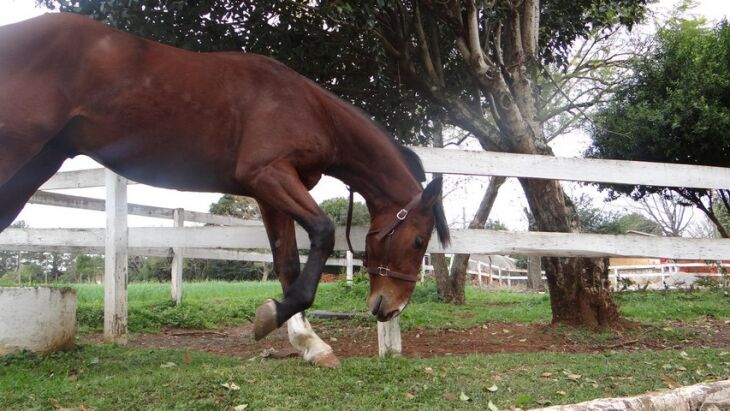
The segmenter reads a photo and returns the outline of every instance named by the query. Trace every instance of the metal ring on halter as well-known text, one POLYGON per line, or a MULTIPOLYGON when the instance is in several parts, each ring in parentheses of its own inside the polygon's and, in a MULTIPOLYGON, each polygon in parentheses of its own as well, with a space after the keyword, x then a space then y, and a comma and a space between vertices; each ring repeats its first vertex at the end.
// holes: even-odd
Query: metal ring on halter
POLYGON ((396 218, 400 221, 404 221, 406 218, 408 214, 408 210, 404 209, 402 209, 396 214, 396 218))

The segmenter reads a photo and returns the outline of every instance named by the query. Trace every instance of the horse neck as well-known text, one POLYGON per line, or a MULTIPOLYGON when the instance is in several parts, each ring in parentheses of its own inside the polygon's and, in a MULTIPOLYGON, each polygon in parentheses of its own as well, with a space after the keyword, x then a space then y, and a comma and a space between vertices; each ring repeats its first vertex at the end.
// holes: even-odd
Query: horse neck
POLYGON ((355 109, 341 103, 345 106, 339 109, 337 114, 332 117, 336 119, 337 147, 338 158, 329 173, 339 179, 363 196, 372 216, 403 207, 423 190, 411 172, 394 143, 369 119, 355 109))

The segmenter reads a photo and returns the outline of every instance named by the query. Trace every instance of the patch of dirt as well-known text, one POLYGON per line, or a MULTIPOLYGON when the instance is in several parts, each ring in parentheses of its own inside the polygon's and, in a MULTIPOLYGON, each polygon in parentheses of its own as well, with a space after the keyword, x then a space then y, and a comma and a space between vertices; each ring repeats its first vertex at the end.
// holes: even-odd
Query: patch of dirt
MULTIPOLYGON (((403 356, 417 358, 452 355, 533 352, 598 352, 614 350, 633 351, 648 349, 674 349, 686 347, 730 347, 730 322, 709 319, 701 322, 689 323, 676 322, 668 323, 663 332, 657 327, 640 327, 630 330, 595 335, 591 332, 558 327, 542 324, 491 323, 474 328, 460 330, 454 329, 430 330, 417 329, 402 333, 403 356), (668 327, 676 330, 683 329, 687 339, 667 339, 668 327)), ((252 324, 240 326, 211 330, 168 329, 160 333, 132 335, 129 345, 137 347, 172 348, 195 350, 248 359, 262 355, 278 358, 297 355, 289 343, 285 326, 260 341, 254 341, 252 324)), ((320 337, 332 347, 339 358, 355 357, 376 357, 378 350, 376 326, 359 326, 343 321, 314 321, 313 326, 320 337)), ((82 342, 92 343, 101 341, 99 334, 85 337, 82 342)))

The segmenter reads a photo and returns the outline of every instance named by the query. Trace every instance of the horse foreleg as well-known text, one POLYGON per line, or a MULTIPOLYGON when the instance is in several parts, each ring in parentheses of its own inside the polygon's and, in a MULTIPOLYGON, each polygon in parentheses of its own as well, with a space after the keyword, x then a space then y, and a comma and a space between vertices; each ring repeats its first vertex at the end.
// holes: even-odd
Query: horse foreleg
MULTIPOLYGON (((290 217, 267 204, 259 201, 259 206, 266 229, 274 258, 274 268, 285 291, 296 279, 300 273, 300 267, 299 256, 295 233, 294 222, 290 217)), ((288 333, 290 342, 301 354, 304 360, 323 367, 334 367, 339 366, 339 362, 331 347, 322 340, 314 331, 302 312, 291 317, 287 322, 288 333)))
POLYGON ((300 274, 285 288, 283 301, 269 300, 257 308, 254 328, 256 340, 260 339, 282 325, 292 316, 309 308, 313 303, 322 270, 334 247, 334 224, 319 207, 300 180, 297 171, 287 162, 281 162, 269 166, 257 172, 255 177, 246 180, 254 196, 262 202, 269 204, 299 223, 309 233, 310 245, 310 252, 306 263, 300 274))
POLYGON ((38 154, 12 175, 5 183, 0 186, 0 232, 8 227, 21 211, 28 200, 42 184, 52 176, 60 167, 67 157, 65 153, 60 152, 48 147, 46 147, 38 154))

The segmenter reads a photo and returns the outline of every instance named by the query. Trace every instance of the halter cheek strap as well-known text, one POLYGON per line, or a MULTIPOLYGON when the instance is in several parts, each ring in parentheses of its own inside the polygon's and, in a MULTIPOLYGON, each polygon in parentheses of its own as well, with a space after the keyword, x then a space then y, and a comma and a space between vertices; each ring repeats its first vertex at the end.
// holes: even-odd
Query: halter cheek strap
MULTIPOLYGON (((370 274, 412 282, 417 282, 420 277, 418 273, 412 274, 400 273, 389 268, 389 261, 390 241, 397 227, 405 220, 412 209, 421 202, 421 194, 419 193, 402 209, 397 212, 394 219, 388 224, 382 228, 371 230, 366 236, 376 235, 376 241, 381 241, 386 240, 385 249, 384 264, 377 267, 367 267, 367 251, 363 262, 370 274)), ((354 195, 351 187, 346 225, 346 237, 349 249, 354 253, 350 239, 350 231, 352 216, 354 195)))

